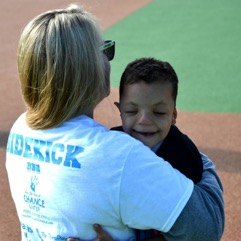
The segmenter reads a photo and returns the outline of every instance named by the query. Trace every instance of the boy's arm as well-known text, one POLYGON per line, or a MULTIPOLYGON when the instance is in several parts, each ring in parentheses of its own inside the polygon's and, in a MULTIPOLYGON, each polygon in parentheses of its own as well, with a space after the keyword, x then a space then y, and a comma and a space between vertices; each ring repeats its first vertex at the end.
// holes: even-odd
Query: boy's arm
POLYGON ((212 162, 202 153, 203 169, 204 167, 202 181, 194 186, 194 190, 192 195, 179 217, 171 229, 168 233, 163 233, 164 237, 169 241, 183 240, 184 241, 198 241, 209 240, 216 241, 220 240, 224 230, 224 224, 225 218, 224 213, 223 188, 219 178, 215 172, 215 168, 212 162))

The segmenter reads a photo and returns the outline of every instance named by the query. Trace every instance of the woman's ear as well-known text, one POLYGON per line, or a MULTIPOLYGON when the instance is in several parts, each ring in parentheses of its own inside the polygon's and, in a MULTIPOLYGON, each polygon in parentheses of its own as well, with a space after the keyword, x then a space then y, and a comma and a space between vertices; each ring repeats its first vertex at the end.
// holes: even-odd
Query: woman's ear
POLYGON ((177 114, 177 110, 175 106, 173 113, 172 120, 172 125, 176 124, 177 114))

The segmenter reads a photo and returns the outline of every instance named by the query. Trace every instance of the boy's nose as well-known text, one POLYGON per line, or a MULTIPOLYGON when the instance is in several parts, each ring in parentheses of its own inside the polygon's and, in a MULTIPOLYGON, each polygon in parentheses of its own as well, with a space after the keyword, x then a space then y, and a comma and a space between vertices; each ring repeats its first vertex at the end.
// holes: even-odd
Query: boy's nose
POLYGON ((145 112, 144 112, 140 114, 139 119, 139 124, 146 125, 151 124, 151 117, 149 113, 145 112))

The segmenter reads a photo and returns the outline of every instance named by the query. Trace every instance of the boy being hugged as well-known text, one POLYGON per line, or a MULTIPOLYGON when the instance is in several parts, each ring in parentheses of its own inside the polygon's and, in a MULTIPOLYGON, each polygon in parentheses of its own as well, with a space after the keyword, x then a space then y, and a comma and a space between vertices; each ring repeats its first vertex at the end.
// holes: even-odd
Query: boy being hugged
MULTIPOLYGON (((120 103, 114 102, 120 111, 122 122, 122 126, 111 128, 114 130, 123 131, 142 142, 151 149, 159 156, 170 163, 173 167, 177 169, 195 183, 201 181, 203 169, 201 156, 195 144, 175 126, 177 115, 176 102, 178 91, 178 78, 172 66, 167 62, 152 58, 140 58, 128 64, 121 77, 119 92, 120 103)), ((143 231, 137 230, 137 239, 142 240, 146 238, 150 238, 159 234, 154 230, 145 230, 143 231)))

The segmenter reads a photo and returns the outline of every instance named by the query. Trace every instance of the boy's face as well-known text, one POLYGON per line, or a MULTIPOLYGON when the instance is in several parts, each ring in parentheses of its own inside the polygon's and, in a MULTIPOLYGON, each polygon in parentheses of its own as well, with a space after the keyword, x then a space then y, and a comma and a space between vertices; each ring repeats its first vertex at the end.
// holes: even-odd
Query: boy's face
POLYGON ((133 137, 143 142, 147 147, 153 148, 160 142, 164 140, 168 133, 170 129, 171 125, 176 123, 177 112, 175 106, 174 100, 172 96, 172 85, 169 83, 163 82, 165 83, 156 82, 151 84, 147 84, 143 82, 125 85, 123 95, 119 104, 117 102, 117 106, 121 113, 121 117, 124 131, 129 134, 133 137))

